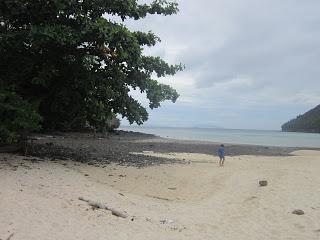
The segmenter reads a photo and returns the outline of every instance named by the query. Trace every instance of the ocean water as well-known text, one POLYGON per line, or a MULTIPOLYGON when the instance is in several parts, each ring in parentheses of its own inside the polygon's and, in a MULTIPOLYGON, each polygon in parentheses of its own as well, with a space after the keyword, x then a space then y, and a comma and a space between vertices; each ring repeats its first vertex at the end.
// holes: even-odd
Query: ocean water
POLYGON ((170 138, 188 140, 199 140, 217 142, 222 143, 245 144, 272 146, 303 147, 320 148, 320 134, 316 133, 304 133, 286 132, 266 130, 255 130, 233 129, 204 128, 184 128, 162 127, 125 126, 124 126, 119 129, 130 131, 134 131, 152 134, 166 138, 170 138))

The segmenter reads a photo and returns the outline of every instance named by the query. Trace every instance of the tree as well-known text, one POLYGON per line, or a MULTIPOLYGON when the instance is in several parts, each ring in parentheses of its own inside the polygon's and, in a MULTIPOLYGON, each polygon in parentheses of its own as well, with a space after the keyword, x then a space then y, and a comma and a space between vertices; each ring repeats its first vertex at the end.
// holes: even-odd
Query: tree
POLYGON ((149 117, 146 109, 136 100, 129 95, 130 89, 136 89, 146 93, 151 109, 159 107, 162 101, 167 100, 175 102, 178 97, 178 93, 168 85, 161 84, 151 78, 153 74, 162 77, 168 75, 173 75, 184 68, 180 65, 170 65, 158 57, 143 55, 143 47, 153 47, 160 39, 152 32, 131 31, 122 23, 111 20, 110 16, 119 16, 123 21, 128 18, 138 20, 150 14, 172 15, 178 12, 177 3, 160 0, 156 0, 149 4, 139 4, 137 0, 0 0, 0 87, 12 90, 21 100, 35 107, 34 110, 41 115, 43 129, 75 129, 83 127, 88 122, 95 127, 99 127, 114 114, 119 114, 128 119, 130 123, 142 124, 149 117))
POLYGON ((0 89, 0 123, 1 121, 0 130, 0 143, 13 143, 17 137, 23 138, 30 131, 39 129, 39 123, 41 119, 40 115, 36 112, 34 107, 29 103, 25 101, 20 97, 16 95, 12 89, 0 89))

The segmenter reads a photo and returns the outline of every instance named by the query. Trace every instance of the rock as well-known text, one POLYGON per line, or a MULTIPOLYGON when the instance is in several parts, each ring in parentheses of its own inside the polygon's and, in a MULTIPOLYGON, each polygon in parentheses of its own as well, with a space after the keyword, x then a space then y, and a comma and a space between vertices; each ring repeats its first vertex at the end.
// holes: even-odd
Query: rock
POLYGON ((292 211, 292 214, 299 215, 304 215, 304 211, 300 209, 296 209, 292 211))
POLYGON ((260 180, 259 183, 260 186, 267 186, 268 184, 267 180, 260 180))

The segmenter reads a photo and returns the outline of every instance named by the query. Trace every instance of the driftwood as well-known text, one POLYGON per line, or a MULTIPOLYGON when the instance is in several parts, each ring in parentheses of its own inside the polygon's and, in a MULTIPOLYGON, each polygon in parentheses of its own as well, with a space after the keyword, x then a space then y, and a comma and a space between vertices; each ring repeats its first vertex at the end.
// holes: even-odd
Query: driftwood
POLYGON ((104 209, 111 211, 112 215, 114 215, 118 217, 126 218, 129 216, 126 213, 116 210, 104 204, 94 201, 86 199, 82 197, 77 198, 82 201, 84 201, 86 202, 91 206, 95 208, 104 209))
POLYGON ((174 201, 171 199, 165 198, 152 195, 147 194, 146 196, 157 199, 161 200, 170 201, 174 201))
POLYGON ((10 240, 14 235, 14 233, 11 233, 7 239, 5 240, 10 240))

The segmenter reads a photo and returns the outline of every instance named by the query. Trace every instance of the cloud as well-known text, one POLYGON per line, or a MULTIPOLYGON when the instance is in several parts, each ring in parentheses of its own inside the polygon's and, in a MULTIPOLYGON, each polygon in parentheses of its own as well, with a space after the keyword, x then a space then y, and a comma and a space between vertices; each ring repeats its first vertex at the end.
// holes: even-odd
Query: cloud
MULTIPOLYGON (((318 29, 320 22, 320 16, 317 12, 320 8, 320 1, 314 0, 299 1, 295 0, 197 0, 179 0, 180 12, 174 16, 150 16, 141 21, 127 21, 129 28, 147 31, 152 29, 163 41, 155 47, 145 50, 146 54, 159 55, 169 62, 174 63, 183 62, 186 66, 186 70, 172 77, 158 79, 164 83, 169 84, 176 88, 181 95, 177 103, 173 105, 165 103, 163 108, 155 113, 158 117, 160 113, 171 119, 168 124, 172 124, 172 119, 192 125, 196 125, 196 121, 192 116, 200 116, 208 122, 214 122, 218 125, 239 128, 269 128, 278 129, 284 121, 315 106, 320 103, 320 69, 318 65, 320 58, 320 33, 318 29), (238 116, 231 119, 226 116, 238 116), (181 113, 186 115, 181 119, 181 113), (260 116, 264 116, 263 122, 260 116)), ((151 111, 150 124, 157 125, 158 121, 151 111)), ((161 122, 166 123, 162 118, 161 122)))

